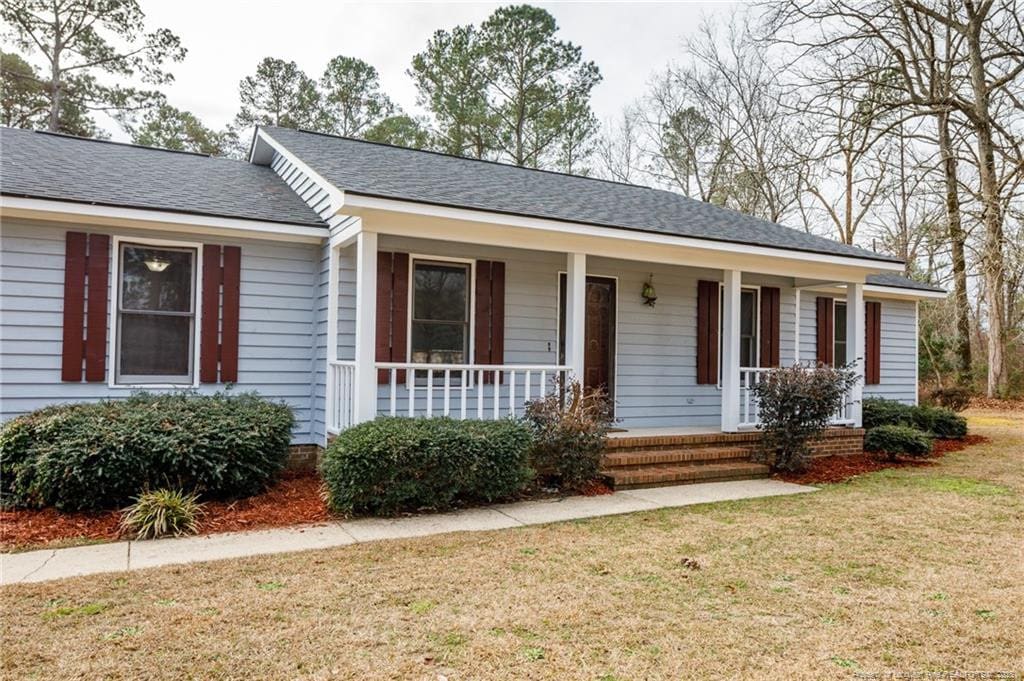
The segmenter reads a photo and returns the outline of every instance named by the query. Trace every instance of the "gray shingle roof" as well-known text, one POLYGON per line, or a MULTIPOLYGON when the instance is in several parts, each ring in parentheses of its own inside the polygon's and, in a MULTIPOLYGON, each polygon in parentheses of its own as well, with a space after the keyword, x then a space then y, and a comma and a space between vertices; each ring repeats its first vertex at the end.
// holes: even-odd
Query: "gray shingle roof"
POLYGON ((566 221, 647 232, 893 262, 899 260, 699 201, 668 191, 493 163, 291 129, 266 127, 264 131, 341 190, 354 194, 566 221))
POLYGON ((326 227, 320 219, 271 169, 241 161, 4 127, 0 129, 0 193, 7 195, 255 220, 326 227))
POLYGON ((929 284, 917 281, 895 273, 879 273, 866 276, 866 283, 874 285, 908 289, 922 291, 945 293, 945 289, 929 284))

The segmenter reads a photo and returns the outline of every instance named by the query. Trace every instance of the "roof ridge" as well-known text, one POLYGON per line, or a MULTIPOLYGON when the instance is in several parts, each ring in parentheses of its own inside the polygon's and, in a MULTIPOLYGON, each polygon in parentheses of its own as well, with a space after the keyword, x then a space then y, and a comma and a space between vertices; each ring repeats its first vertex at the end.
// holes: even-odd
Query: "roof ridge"
POLYGON ((654 191, 669 191, 660 188, 644 185, 564 172, 560 171, 522 166, 496 160, 474 158, 450 153, 427 149, 421 149, 382 142, 298 128, 265 125, 257 127, 263 128, 276 129, 313 135, 376 146, 426 154, 476 163, 481 163, 523 171, 542 173, 629 187, 654 191))
POLYGON ((44 135, 88 142, 106 144, 131 148, 187 155, 196 156, 204 158, 219 159, 225 159, 228 157, 222 157, 204 153, 185 150, 178 150, 161 147, 104 139, 88 137, 60 132, 45 130, 18 128, 10 126, 2 126, 3 129, 15 130, 44 135))

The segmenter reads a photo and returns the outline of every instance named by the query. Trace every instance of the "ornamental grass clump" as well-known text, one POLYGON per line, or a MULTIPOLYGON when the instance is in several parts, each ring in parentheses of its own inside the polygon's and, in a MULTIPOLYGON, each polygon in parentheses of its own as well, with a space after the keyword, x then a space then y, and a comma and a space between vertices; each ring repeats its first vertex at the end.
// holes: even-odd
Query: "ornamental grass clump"
POLYGON ((169 536, 180 536, 196 534, 199 528, 199 520, 204 513, 203 504, 198 502, 198 495, 185 493, 179 490, 160 489, 141 493, 134 504, 124 510, 120 523, 122 532, 136 539, 152 539, 169 536))
POLYGON ((597 477, 609 430, 614 422, 612 403, 606 391, 598 389, 586 389, 577 381, 572 380, 564 383, 556 382, 555 389, 545 397, 529 402, 525 409, 525 421, 533 435, 530 453, 531 464, 541 473, 551 473, 558 476, 563 487, 575 489, 597 477))
POLYGON ((836 414, 846 406, 846 396, 859 379, 853 371, 846 367, 838 368, 824 366, 810 367, 797 365, 790 367, 773 369, 765 373, 759 382, 750 388, 758 406, 762 436, 756 458, 769 464, 776 470, 799 472, 805 470, 812 453, 810 442, 826 429, 836 414))

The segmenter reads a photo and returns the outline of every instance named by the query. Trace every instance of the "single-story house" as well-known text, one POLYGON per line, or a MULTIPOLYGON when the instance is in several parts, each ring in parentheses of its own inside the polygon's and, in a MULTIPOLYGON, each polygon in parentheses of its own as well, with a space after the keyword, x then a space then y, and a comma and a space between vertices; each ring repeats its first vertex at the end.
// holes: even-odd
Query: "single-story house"
POLYGON ((836 424, 859 427, 862 394, 917 401, 917 301, 945 295, 941 290, 904 278, 902 261, 661 190, 282 128, 262 127, 256 130, 247 162, 11 128, 0 129, 1 303, 0 415, 4 420, 50 403, 115 398, 139 389, 252 390, 290 404, 296 413, 295 445, 318 445, 351 425, 381 415, 443 415, 486 419, 521 413, 525 402, 550 389, 554 378, 568 373, 610 392, 620 424, 626 431, 684 429, 733 433, 756 428, 759 415, 747 389, 770 367, 798 362, 849 363, 864 377, 836 424))

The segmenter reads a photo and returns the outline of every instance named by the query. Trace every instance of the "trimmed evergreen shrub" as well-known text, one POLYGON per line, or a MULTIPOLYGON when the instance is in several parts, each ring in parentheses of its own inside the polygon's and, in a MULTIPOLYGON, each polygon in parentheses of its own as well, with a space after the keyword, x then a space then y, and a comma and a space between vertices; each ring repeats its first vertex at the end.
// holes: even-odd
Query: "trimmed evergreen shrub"
POLYGON ((941 439, 963 439, 967 433, 967 423, 965 418, 948 409, 939 407, 919 406, 913 409, 914 424, 917 428, 941 439))
POLYGON ((578 381, 570 380, 563 389, 557 381, 554 390, 546 396, 528 403, 525 410, 525 421, 530 428, 533 436, 530 454, 530 462, 539 472, 556 474, 565 488, 576 488, 597 477, 606 442, 607 434, 614 420, 612 403, 605 390, 597 389, 586 390, 578 381))
POLYGON ((880 398, 868 398, 863 401, 863 427, 869 431, 883 425, 897 425, 915 428, 943 439, 961 439, 967 435, 966 419, 949 409, 924 405, 916 406, 908 405, 897 401, 880 398))
POLYGON ((898 425, 911 426, 915 425, 914 412, 915 407, 895 400, 874 397, 864 398, 862 403, 863 411, 863 427, 868 430, 885 425, 898 425))
POLYGON ((925 433, 912 427, 900 425, 889 424, 876 427, 866 433, 864 444, 865 451, 886 455, 891 460, 895 460, 900 454, 914 457, 924 457, 932 452, 932 439, 925 433))
POLYGON ((490 502, 513 495, 525 487, 534 474, 527 463, 531 432, 521 422, 509 419, 496 421, 463 421, 446 418, 417 418, 385 417, 357 425, 341 433, 328 447, 319 467, 327 490, 328 505, 338 513, 388 515, 407 510, 450 508, 458 503, 490 502))
POLYGON ((289 407, 250 394, 201 396, 182 392, 169 394, 137 394, 125 400, 51 406, 12 420, 0 427, 0 490, 6 503, 26 507, 52 506, 65 511, 96 510, 122 507, 146 490, 164 487, 194 490, 203 497, 228 498, 249 496, 261 492, 285 465, 294 418, 289 407))

